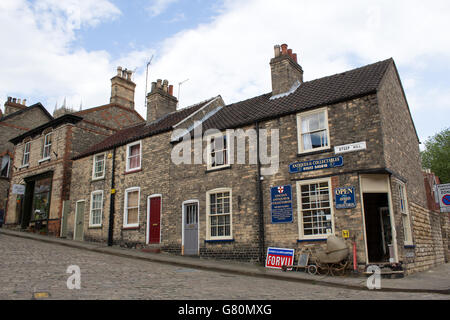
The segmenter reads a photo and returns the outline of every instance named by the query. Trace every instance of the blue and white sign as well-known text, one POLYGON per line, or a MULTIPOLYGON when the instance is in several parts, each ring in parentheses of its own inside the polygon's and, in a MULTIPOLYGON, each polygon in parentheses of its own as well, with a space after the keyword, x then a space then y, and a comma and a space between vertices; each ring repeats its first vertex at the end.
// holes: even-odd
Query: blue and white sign
POLYGON ((318 170, 343 166, 343 156, 335 156, 337 157, 323 158, 325 159, 312 160, 303 162, 299 162, 293 163, 289 165, 289 173, 305 172, 309 171, 318 170))
POLYGON ((294 249, 282 248, 277 248, 269 247, 267 253, 266 259, 266 263, 265 267, 268 268, 278 269, 282 269, 282 267, 286 265, 286 266, 293 265, 294 261, 294 255, 295 251, 294 249))
POLYGON ((341 187, 335 189, 335 203, 336 209, 341 209, 352 208, 356 207, 355 192, 355 188, 353 187, 341 187))
POLYGON ((292 196, 292 189, 291 185, 286 185, 282 186, 271 187, 271 215, 273 224, 280 223, 289 223, 293 222, 292 196))

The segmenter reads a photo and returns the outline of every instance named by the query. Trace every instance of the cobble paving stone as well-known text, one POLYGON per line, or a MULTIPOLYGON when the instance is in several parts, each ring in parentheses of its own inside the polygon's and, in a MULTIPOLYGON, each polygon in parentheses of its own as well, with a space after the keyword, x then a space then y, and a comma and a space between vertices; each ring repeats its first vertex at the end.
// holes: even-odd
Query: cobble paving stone
POLYGON ((200 299, 212 299, 216 300, 229 299, 283 299, 287 300, 308 299, 386 299, 390 300, 409 299, 449 299, 448 295, 417 293, 361 291, 323 286, 229 274, 180 267, 86 251, 33 240, 1 235, 0 240, 0 299, 31 299, 36 292, 49 292, 49 299, 133 299, 200 299), (81 290, 68 290, 66 283, 70 275, 66 271, 69 265, 79 265, 81 272, 81 290))

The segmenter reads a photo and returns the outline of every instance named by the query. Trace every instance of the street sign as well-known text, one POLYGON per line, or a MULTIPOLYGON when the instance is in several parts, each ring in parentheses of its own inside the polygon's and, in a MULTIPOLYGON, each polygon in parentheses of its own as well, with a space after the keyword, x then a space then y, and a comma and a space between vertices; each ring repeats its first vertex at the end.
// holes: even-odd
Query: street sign
POLYGON ((441 184, 436 186, 437 188, 439 202, 440 204, 441 212, 450 212, 450 184, 441 184))
POLYGON ((345 145, 335 146, 334 151, 335 149, 335 154, 339 154, 343 153, 359 151, 367 149, 366 148, 366 142, 364 141, 360 142, 345 145))
POLYGON ((271 187, 271 212, 272 224, 281 223, 289 223, 293 222, 292 196, 292 190, 291 185, 286 185, 282 186, 271 187))
POLYGON ((290 266, 288 265, 293 265, 294 261, 294 257, 295 249, 278 248, 270 247, 269 247, 267 251, 266 262, 265 268, 279 269, 283 269, 282 268, 283 265, 290 266))

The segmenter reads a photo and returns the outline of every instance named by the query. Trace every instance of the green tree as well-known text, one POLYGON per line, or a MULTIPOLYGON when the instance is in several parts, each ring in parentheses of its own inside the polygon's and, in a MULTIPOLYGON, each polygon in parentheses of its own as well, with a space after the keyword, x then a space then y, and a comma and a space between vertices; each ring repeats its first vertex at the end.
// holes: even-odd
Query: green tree
POLYGON ((450 183, 450 127, 440 132, 429 138, 424 142, 425 150, 421 152, 422 162, 422 167, 425 168, 431 169, 432 172, 439 177, 442 183, 450 183))

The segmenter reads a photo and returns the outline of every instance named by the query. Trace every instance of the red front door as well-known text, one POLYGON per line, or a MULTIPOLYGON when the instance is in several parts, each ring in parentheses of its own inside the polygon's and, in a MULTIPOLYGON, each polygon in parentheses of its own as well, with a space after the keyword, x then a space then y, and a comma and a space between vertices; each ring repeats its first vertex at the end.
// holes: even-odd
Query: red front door
POLYGON ((149 230, 149 243, 160 243, 160 227, 161 205, 161 197, 152 197, 154 198, 150 198, 150 210, 149 217, 150 215, 149 230))

